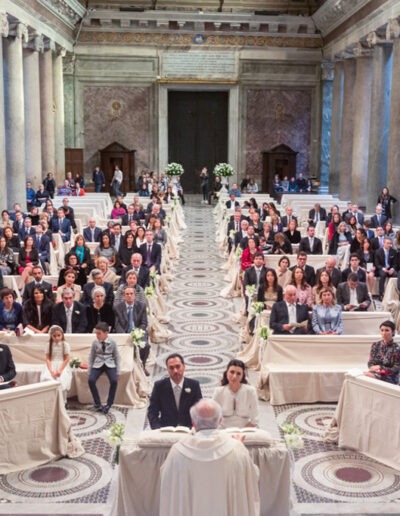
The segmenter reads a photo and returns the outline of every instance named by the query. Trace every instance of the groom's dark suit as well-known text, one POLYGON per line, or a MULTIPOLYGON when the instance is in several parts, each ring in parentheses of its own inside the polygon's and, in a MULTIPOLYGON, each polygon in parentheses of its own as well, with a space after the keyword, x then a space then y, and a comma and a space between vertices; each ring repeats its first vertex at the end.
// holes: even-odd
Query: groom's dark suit
POLYGON ((202 398, 202 395, 199 382, 185 377, 180 399, 179 408, 177 410, 174 394, 171 383, 170 376, 161 380, 155 382, 151 396, 148 411, 148 418, 152 429, 168 426, 185 426, 191 428, 192 426, 189 410, 194 404, 202 398))

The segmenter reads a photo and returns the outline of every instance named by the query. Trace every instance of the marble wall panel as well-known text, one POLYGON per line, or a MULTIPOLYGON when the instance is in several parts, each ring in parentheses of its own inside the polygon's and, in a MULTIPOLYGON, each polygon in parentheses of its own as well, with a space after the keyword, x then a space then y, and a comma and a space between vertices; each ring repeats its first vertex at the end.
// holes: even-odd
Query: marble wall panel
POLYGON ((85 148, 84 152, 85 168, 86 174, 90 174, 93 169, 99 162, 100 157, 98 151, 102 149, 115 141, 130 150, 136 149, 136 172, 144 168, 148 169, 150 161, 150 87, 104 86, 84 86, 83 99, 85 148))
POLYGON ((251 175, 257 179, 259 185, 261 185, 262 169, 262 153, 280 144, 285 144, 297 152, 297 173, 303 172, 307 175, 309 170, 310 156, 311 113, 312 95, 311 89, 249 89, 247 93, 246 142, 246 168, 245 173, 251 175))

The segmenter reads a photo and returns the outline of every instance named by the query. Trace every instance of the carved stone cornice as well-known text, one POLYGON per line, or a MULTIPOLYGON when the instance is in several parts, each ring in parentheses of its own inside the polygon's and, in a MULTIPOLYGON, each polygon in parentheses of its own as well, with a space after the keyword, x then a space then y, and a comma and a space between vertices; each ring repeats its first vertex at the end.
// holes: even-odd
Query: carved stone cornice
POLYGON ((325 36, 344 22, 365 5, 369 3, 370 0, 327 0, 315 14, 312 17, 317 27, 321 32, 323 36, 325 36))
POLYGON ((386 27, 386 38, 387 40, 394 39, 400 37, 400 24, 398 19, 389 19, 388 23, 386 27))
POLYGON ((44 51, 50 51, 55 52, 56 50, 56 43, 51 39, 46 37, 45 39, 44 37, 44 51))
POLYGON ((67 52, 63 60, 63 73, 66 75, 73 75, 75 70, 75 62, 76 58, 75 54, 73 54, 69 52, 67 52))
POLYGON ((51 12, 60 19, 68 26, 71 28, 74 28, 84 15, 87 10, 76 0, 36 0, 51 12))
POLYGON ((7 14, 4 12, 0 12, 0 37, 8 37, 9 33, 9 24, 7 14))
POLYGON ((23 23, 16 21, 18 22, 13 22, 9 24, 9 36, 11 36, 20 39, 24 43, 28 43, 29 39, 29 34, 27 25, 23 23))

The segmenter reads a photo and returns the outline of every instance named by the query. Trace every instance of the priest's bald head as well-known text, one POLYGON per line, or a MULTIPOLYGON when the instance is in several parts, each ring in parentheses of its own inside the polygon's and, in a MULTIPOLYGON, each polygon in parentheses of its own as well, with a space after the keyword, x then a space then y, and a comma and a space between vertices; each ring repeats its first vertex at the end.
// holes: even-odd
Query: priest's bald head
POLYGON ((196 431, 217 429, 221 423, 222 417, 222 409, 218 403, 211 399, 202 399, 190 408, 190 414, 193 426, 196 431))

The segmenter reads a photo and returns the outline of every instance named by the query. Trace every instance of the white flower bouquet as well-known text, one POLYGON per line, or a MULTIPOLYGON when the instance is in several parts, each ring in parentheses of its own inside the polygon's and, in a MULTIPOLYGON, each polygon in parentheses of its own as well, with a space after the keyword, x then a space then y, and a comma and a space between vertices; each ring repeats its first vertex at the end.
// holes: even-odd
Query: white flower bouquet
POLYGON ((155 293, 155 288, 152 286, 147 286, 145 289, 145 294, 148 299, 152 297, 155 293))
POLYGON ((236 254, 237 258, 241 258, 243 251, 243 250, 239 245, 236 251, 236 254))
POLYGON ((120 447, 124 439, 123 438, 125 431, 125 425, 121 423, 113 423, 110 428, 104 432, 104 439, 113 447, 115 447, 115 451, 114 460, 115 464, 119 464, 119 457, 120 447))
POLYGON ((144 348, 145 346, 145 342, 143 339, 145 335, 145 331, 140 328, 135 328, 130 334, 131 339, 133 344, 134 344, 140 347, 140 348, 144 348))
POLYGON ((165 170, 165 174, 170 177, 175 176, 181 176, 184 172, 184 170, 181 164, 173 162, 172 162, 167 165, 167 166, 165 170))
POLYGON ((264 340, 267 340, 270 336, 272 333, 272 332, 269 326, 263 325, 264 326, 260 326, 257 330, 257 335, 264 340))
POLYGON ((69 364, 71 368, 79 368, 81 365, 81 361, 78 357, 74 357, 70 360, 69 364))
POLYGON ((229 238, 232 240, 234 240, 236 233, 236 231, 232 229, 229 232, 229 238))
POLYGON ((247 296, 251 298, 252 297, 256 294, 257 289, 256 285, 247 285, 245 289, 245 293, 247 296))
POLYGON ((216 165, 215 166, 213 172, 214 176, 225 177, 229 177, 233 175, 234 174, 234 170, 232 166, 226 163, 220 163, 216 165))
POLYGON ((280 427, 284 434, 284 438, 289 449, 294 450, 302 449, 304 446, 304 442, 302 436, 303 435, 299 428, 295 424, 285 421, 280 427))
POLYGON ((255 314, 259 314, 264 311, 264 302, 254 302, 251 304, 252 312, 255 314))

